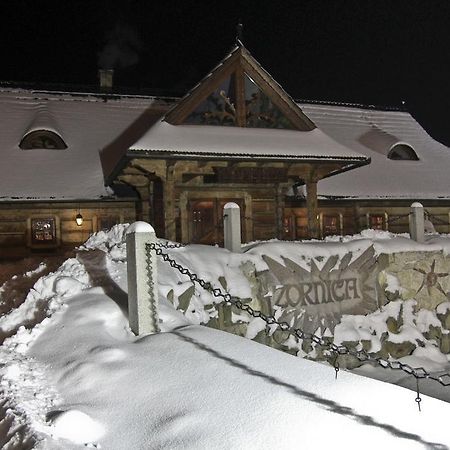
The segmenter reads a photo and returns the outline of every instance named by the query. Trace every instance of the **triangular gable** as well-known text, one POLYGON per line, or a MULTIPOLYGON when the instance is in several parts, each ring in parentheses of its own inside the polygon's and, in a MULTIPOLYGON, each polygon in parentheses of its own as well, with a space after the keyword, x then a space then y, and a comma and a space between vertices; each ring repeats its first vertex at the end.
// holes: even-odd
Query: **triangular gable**
POLYGON ((292 99, 239 42, 229 55, 209 74, 196 86, 165 116, 165 120, 174 126, 182 124, 234 126, 254 128, 273 128, 309 131, 315 128, 314 123, 306 116, 292 99))

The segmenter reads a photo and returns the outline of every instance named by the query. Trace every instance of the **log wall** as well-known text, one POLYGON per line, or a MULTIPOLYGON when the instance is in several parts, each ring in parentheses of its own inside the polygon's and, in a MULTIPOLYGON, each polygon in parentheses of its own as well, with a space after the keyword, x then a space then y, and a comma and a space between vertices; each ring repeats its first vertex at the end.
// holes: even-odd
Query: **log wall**
POLYGON ((16 255, 20 256, 29 253, 33 247, 42 249, 59 248, 77 245, 85 241, 92 233, 112 224, 130 222, 135 220, 135 203, 131 201, 105 201, 75 202, 13 202, 0 204, 0 259, 16 255), (46 245, 36 246, 31 243, 31 218, 54 218, 56 225, 56 245, 46 245), (83 217, 83 224, 79 227, 74 219, 80 210, 83 217))
MULTIPOLYGON (((324 216, 335 216, 338 220, 339 227, 337 234, 345 235, 358 233, 362 230, 374 227, 371 221, 371 216, 383 217, 380 229, 396 233, 409 233, 409 214, 411 201, 361 201, 355 200, 353 201, 319 201, 318 211, 320 227, 320 237, 325 237, 327 233, 324 228, 324 216)), ((307 211, 304 201, 297 201, 288 199, 286 202, 284 227, 283 232, 285 239, 307 239, 307 211)), ((435 228, 436 232, 443 233, 450 233, 450 202, 422 201, 425 211, 429 213, 429 218, 435 228)))

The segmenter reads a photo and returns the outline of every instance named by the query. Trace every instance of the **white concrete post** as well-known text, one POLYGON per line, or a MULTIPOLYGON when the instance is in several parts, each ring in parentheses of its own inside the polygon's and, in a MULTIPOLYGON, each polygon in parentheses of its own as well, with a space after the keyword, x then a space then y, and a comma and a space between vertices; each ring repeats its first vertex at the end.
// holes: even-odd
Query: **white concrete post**
POLYGON ((149 224, 145 222, 135 222, 129 226, 126 232, 127 256, 128 303, 129 320, 130 328, 134 334, 138 335, 159 332, 158 317, 158 296, 157 273, 157 265, 156 252, 145 249, 147 244, 156 242, 156 236, 153 227, 149 224))
POLYGON ((424 209, 422 203, 414 202, 411 206, 409 218, 409 226, 411 239, 415 240, 415 241, 420 243, 424 243, 425 239, 424 238, 424 209))
POLYGON ((230 203, 225 204, 223 212, 224 232, 224 247, 230 251, 236 253, 242 253, 241 242, 241 226, 240 209, 239 205, 233 202, 228 202, 230 203))

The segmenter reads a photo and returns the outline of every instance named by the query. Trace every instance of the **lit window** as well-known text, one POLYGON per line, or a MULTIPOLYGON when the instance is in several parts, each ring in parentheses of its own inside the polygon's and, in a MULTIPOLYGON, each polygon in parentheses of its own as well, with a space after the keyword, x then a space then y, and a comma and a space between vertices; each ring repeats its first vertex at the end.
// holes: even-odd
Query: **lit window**
POLYGON ((20 142, 19 147, 24 150, 33 149, 49 149, 62 150, 67 148, 66 144, 60 136, 54 132, 47 130, 35 130, 25 135, 20 142))
POLYGON ((379 230, 387 230, 387 215, 385 214, 369 214, 368 217, 368 227, 372 229, 379 230))
POLYGON ((401 143, 393 146, 390 150, 388 154, 388 158, 392 160, 412 160, 417 161, 419 159, 416 153, 412 147, 406 144, 401 144, 401 143))
POLYGON ((340 234, 340 217, 337 215, 323 215, 322 222, 322 224, 323 236, 334 235, 340 234))

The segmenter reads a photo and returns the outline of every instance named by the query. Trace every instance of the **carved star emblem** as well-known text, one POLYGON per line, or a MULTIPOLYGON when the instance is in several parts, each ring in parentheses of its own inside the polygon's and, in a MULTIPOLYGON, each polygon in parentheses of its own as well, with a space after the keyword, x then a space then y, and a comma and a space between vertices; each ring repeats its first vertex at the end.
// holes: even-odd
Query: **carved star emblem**
POLYGON ((431 295, 431 291, 433 287, 435 288, 445 296, 446 296, 446 293, 439 282, 439 278, 446 277, 450 274, 448 273, 439 273, 435 272, 436 259, 435 261, 434 259, 430 269, 428 272, 418 268, 414 268, 414 270, 424 275, 422 283, 420 287, 416 293, 419 293, 422 289, 427 288, 428 295, 432 296, 431 295))

